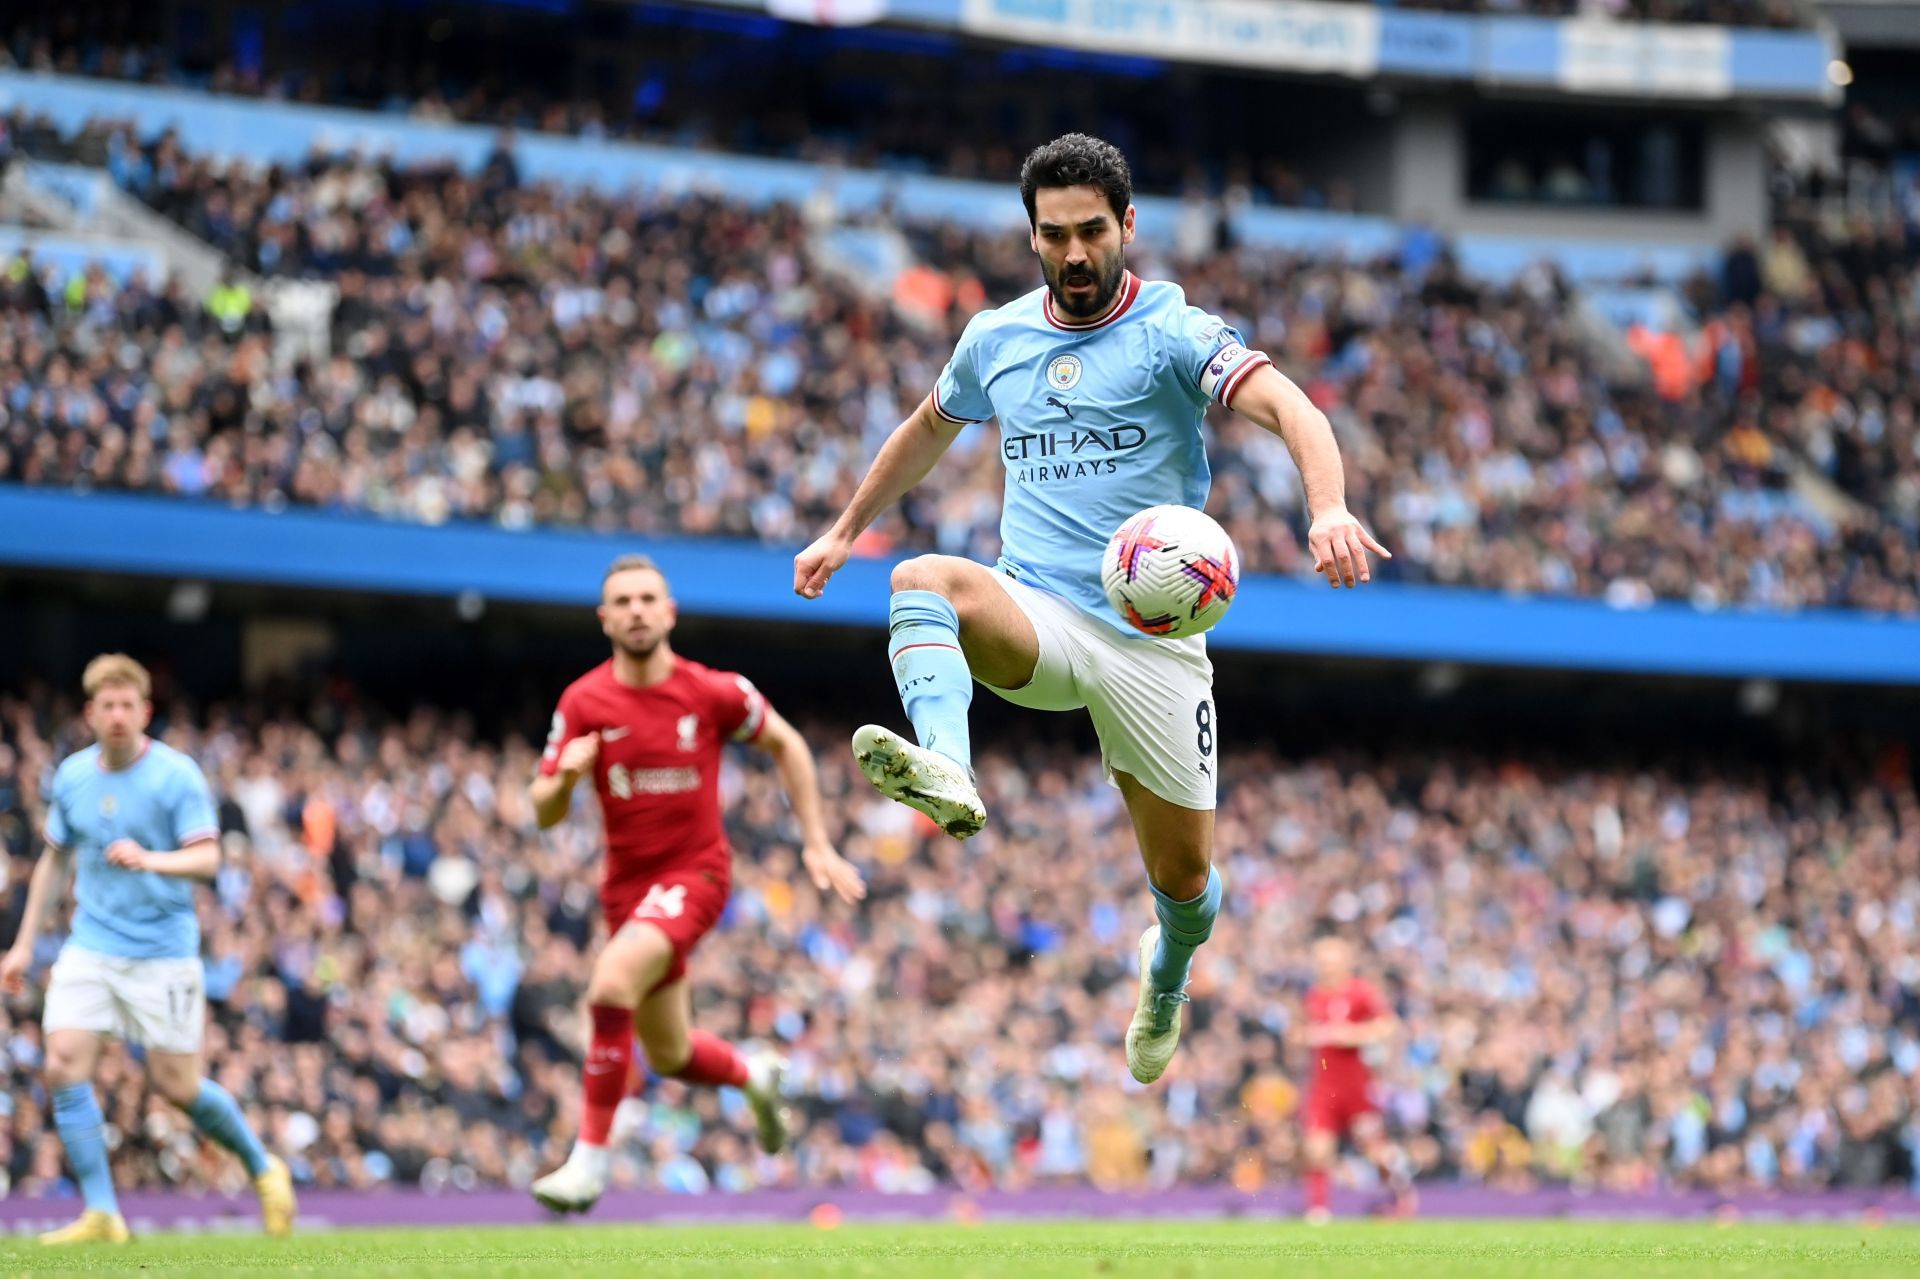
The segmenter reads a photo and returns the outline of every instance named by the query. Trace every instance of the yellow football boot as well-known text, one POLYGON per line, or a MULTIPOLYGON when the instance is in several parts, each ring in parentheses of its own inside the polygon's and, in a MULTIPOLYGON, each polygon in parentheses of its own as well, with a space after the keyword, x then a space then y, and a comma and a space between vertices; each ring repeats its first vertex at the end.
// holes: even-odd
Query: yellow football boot
POLYGON ((67 1226, 41 1235, 38 1242, 44 1246, 61 1246, 92 1243, 125 1244, 132 1238, 124 1219, 119 1213, 100 1210, 87 1210, 74 1222, 67 1226))

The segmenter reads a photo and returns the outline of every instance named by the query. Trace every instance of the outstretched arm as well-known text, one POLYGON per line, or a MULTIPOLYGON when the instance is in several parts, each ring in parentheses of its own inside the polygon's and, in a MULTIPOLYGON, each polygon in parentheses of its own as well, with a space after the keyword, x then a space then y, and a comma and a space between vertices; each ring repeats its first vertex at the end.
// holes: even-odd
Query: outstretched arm
POLYGON ((1369 549, 1387 560, 1393 558, 1345 507, 1343 463, 1328 419, 1290 379, 1269 364, 1254 369, 1232 395, 1232 409, 1280 437, 1288 448, 1303 478, 1311 522, 1308 540, 1316 573, 1324 573, 1333 587, 1369 582, 1371 575, 1366 553, 1369 549))
POLYGON ((769 707, 763 727, 752 743, 772 756, 803 834, 802 861, 816 887, 824 892, 830 889, 849 903, 865 897, 865 885, 857 869, 835 851, 826 829, 815 764, 811 751, 801 734, 769 707))
POLYGON ((806 598, 819 598, 832 574, 844 565, 858 536, 884 511, 919 483, 967 425, 941 415, 930 394, 885 441, 845 512, 826 533, 795 558, 794 591, 806 598))

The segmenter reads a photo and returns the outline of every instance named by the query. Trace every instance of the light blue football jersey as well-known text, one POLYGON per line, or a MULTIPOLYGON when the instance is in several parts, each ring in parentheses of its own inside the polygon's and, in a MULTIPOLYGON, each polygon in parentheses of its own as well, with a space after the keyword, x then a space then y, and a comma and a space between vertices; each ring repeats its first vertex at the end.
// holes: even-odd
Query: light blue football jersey
POLYGON ((217 816, 208 783, 198 766, 186 755, 158 741, 150 741, 142 755, 124 769, 107 770, 98 744, 70 755, 56 770, 45 830, 48 841, 72 853, 75 863, 75 911, 70 944, 96 953, 123 958, 182 958, 198 956, 200 938, 191 879, 119 868, 107 863, 104 850, 117 839, 130 838, 148 850, 174 850, 201 839, 218 837, 217 816))
POLYGON ((1143 638, 1114 612, 1099 581, 1102 556, 1111 534, 1128 518, 1146 507, 1168 503, 1203 509, 1211 485, 1201 426, 1208 402, 1228 403, 1252 370, 1271 362, 1218 317, 1187 304, 1182 288, 1169 282, 1144 282, 1127 272, 1114 310, 1100 322, 1071 322, 1056 312, 1045 287, 972 318, 937 384, 934 407, 948 421, 974 423, 997 418, 1005 472, 1000 568, 1024 583, 1056 593, 1130 637, 1143 638))

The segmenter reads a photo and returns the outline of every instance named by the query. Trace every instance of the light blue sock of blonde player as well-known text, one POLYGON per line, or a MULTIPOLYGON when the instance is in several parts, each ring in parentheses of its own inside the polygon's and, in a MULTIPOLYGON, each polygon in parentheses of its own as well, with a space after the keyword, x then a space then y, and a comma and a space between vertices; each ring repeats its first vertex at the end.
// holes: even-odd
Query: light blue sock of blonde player
POLYGON ((267 1153, 251 1128, 234 1097, 219 1084, 209 1079, 203 1079, 197 1096, 187 1112, 201 1132, 238 1156, 250 1175, 257 1178, 269 1167, 267 1153))
POLYGON ((54 1122, 88 1210, 118 1214, 119 1207, 112 1179, 104 1133, 104 1119, 92 1083, 82 1082, 67 1085, 56 1090, 53 1097, 54 1122))
POLYGON ((891 599, 889 655, 896 685, 920 745, 971 769, 968 713, 972 697, 972 678, 959 642, 959 616, 950 601, 933 591, 907 590, 894 593, 891 599))
POLYGON ((1176 901, 1150 884, 1156 916, 1161 926, 1159 940, 1150 964, 1153 987, 1162 991, 1181 991, 1186 985, 1194 953, 1209 937, 1223 897, 1224 883, 1216 868, 1210 869, 1206 887, 1200 895, 1188 901, 1176 901))

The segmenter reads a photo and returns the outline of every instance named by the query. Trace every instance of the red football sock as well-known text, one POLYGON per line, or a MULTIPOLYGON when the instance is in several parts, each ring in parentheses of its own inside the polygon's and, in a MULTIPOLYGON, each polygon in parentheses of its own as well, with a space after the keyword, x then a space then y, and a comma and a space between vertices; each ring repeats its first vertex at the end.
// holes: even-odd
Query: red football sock
POLYGON ((673 1077, 686 1082, 703 1085, 744 1087, 748 1080, 747 1063, 734 1046, 707 1032, 695 1030, 690 1032, 691 1051, 687 1061, 673 1077))
POLYGON ((1327 1209, 1330 1205, 1330 1176, 1325 1170, 1314 1169, 1307 1172, 1306 1177, 1308 1203, 1309 1209, 1327 1209))
POLYGON ((633 1050, 633 1011, 625 1008, 591 1005, 592 1039, 583 1072, 584 1107, 580 1135, 581 1142, 601 1147, 606 1144, 614 1113, 625 1095, 633 1050))

